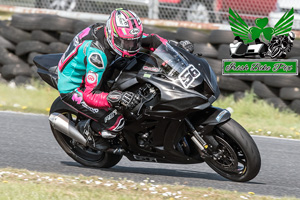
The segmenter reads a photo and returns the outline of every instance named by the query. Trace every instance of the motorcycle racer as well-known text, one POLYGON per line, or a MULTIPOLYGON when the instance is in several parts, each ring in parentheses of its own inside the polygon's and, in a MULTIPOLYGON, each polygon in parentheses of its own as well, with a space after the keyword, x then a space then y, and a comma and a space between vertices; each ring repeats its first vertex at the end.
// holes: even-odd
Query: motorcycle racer
POLYGON ((271 57, 271 58, 282 57, 280 58, 285 58, 287 54, 287 52, 290 52, 292 47, 293 47, 293 43, 295 38, 295 36, 294 32, 288 32, 290 33, 286 36, 287 35, 279 35, 273 36, 269 44, 267 55, 271 57), (277 48, 281 51, 277 52, 276 51, 277 48))
MULTIPOLYGON (((135 13, 129 10, 120 8, 113 11, 107 21, 105 26, 96 23, 88 27, 76 35, 61 58, 58 67, 58 89, 62 100, 67 104, 82 114, 90 118, 87 120, 79 121, 77 128, 86 139, 89 146, 103 151, 109 147, 107 140, 103 138, 113 138, 121 131, 124 126, 124 118, 118 111, 119 108, 132 109, 138 105, 140 101, 140 95, 127 91, 123 92, 115 90, 113 91, 108 91, 106 78, 111 76, 114 69, 110 69, 111 65, 118 60, 125 59, 130 59, 138 53, 141 47, 154 51, 159 45, 168 43, 168 41, 155 34, 146 35, 143 31, 143 26, 141 21, 135 13)), ((173 42, 178 46, 183 48, 191 52, 193 51, 193 45, 188 41, 182 41, 178 43, 173 42)))

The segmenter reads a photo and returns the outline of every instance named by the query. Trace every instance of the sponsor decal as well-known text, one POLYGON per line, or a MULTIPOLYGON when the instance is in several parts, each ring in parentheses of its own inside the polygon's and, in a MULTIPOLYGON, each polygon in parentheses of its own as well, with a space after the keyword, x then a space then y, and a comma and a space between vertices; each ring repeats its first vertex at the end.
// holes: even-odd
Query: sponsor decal
POLYGON ((72 97, 72 101, 77 102, 75 103, 80 104, 81 103, 83 99, 82 96, 78 96, 77 92, 76 94, 75 92, 72 97))
POLYGON ((89 56, 89 60, 91 64, 100 69, 103 69, 104 68, 102 58, 100 54, 98 53, 93 53, 89 56))
POLYGON ((294 32, 291 32, 294 18, 294 10, 293 8, 285 13, 277 22, 274 27, 266 27, 269 21, 268 18, 259 18, 255 19, 255 27, 249 27, 236 11, 229 8, 229 22, 232 31, 235 38, 233 42, 229 44, 230 54, 233 59, 227 59, 222 61, 222 71, 223 75, 229 74, 232 75, 243 75, 247 74, 254 75, 265 75, 269 74, 288 75, 298 75, 298 60, 284 59, 292 49, 295 36, 294 32), (248 59, 241 59, 246 58, 248 59))
POLYGON ((73 41, 74 46, 77 47, 79 44, 80 43, 79 40, 78 36, 76 36, 73 41))
POLYGON ((110 95, 109 97, 111 100, 116 102, 119 101, 120 97, 120 95, 110 95))
POLYGON ((75 103, 80 104, 85 108, 93 113, 98 113, 99 111, 99 109, 95 108, 93 108, 89 106, 83 101, 83 97, 79 95, 76 93, 74 93, 72 97, 72 101, 77 102, 75 103))
POLYGON ((132 29, 131 29, 129 33, 133 35, 137 35, 140 31, 138 28, 134 28, 132 29))
POLYGON ((184 69, 179 75, 178 77, 180 81, 185 88, 187 88, 193 83, 195 79, 199 77, 202 74, 192 65, 190 65, 184 69))
POLYGON ((128 29, 129 25, 127 21, 127 18, 125 16, 122 12, 118 12, 116 16, 116 25, 119 27, 127 27, 128 29))
POLYGON ((148 71, 154 72, 158 72, 161 70, 159 68, 155 67, 143 66, 143 70, 148 71))
POLYGON ((221 113, 220 112, 216 118, 216 119, 219 123, 223 117, 228 111, 227 110, 223 110, 221 113))
POLYGON ((111 91, 107 97, 108 100, 109 98, 109 101, 114 102, 118 102, 120 100, 121 96, 121 92, 117 91, 112 91, 112 93, 111 91))
POLYGON ((95 108, 93 108, 89 106, 83 101, 82 100, 81 104, 83 107, 87 109, 93 113, 98 113, 99 111, 99 109, 95 108))
POLYGON ((104 118, 104 122, 106 123, 110 120, 114 118, 117 114, 117 110, 116 109, 114 110, 104 118))
POLYGON ((151 78, 151 74, 148 74, 146 73, 142 76, 146 78, 151 78))
POLYGON ((91 84, 95 83, 97 80, 97 74, 93 72, 88 72, 86 79, 87 82, 91 84))

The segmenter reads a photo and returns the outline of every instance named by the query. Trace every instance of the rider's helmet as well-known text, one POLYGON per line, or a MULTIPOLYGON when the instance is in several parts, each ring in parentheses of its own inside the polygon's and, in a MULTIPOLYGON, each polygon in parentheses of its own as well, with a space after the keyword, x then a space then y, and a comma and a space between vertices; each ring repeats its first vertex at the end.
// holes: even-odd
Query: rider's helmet
POLYGON ((295 33, 291 31, 290 33, 289 31, 288 38, 289 43, 293 43, 293 42, 295 38, 295 33))
POLYGON ((140 48, 140 44, 143 33, 143 28, 142 23, 139 17, 133 12, 126 9, 121 8, 113 10, 106 24, 105 35, 108 43, 115 52, 121 56, 132 56, 136 55, 140 48))

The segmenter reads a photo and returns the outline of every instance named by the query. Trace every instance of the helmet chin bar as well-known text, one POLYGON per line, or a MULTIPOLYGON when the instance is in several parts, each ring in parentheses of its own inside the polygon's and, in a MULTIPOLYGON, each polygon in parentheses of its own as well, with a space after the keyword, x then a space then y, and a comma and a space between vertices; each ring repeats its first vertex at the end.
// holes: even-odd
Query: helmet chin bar
POLYGON ((137 52, 133 54, 131 54, 126 51, 125 50, 122 54, 122 57, 130 57, 134 56, 139 52, 137 52), (129 54, 125 54, 125 52, 127 53, 129 54))

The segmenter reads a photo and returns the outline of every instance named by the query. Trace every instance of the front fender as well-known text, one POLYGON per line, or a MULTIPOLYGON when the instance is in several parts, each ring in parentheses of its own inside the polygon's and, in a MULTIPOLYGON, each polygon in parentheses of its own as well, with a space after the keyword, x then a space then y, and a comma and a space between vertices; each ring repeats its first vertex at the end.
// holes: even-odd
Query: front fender
POLYGON ((210 107, 212 114, 201 124, 207 125, 216 125, 224 122, 230 119, 231 118, 231 114, 228 110, 216 107, 210 107))
POLYGON ((231 114, 228 110, 216 107, 211 106, 206 109, 202 111, 196 112, 193 116, 193 121, 197 121, 196 125, 197 124, 206 125, 216 125, 224 122, 230 119, 231 118, 231 114))

